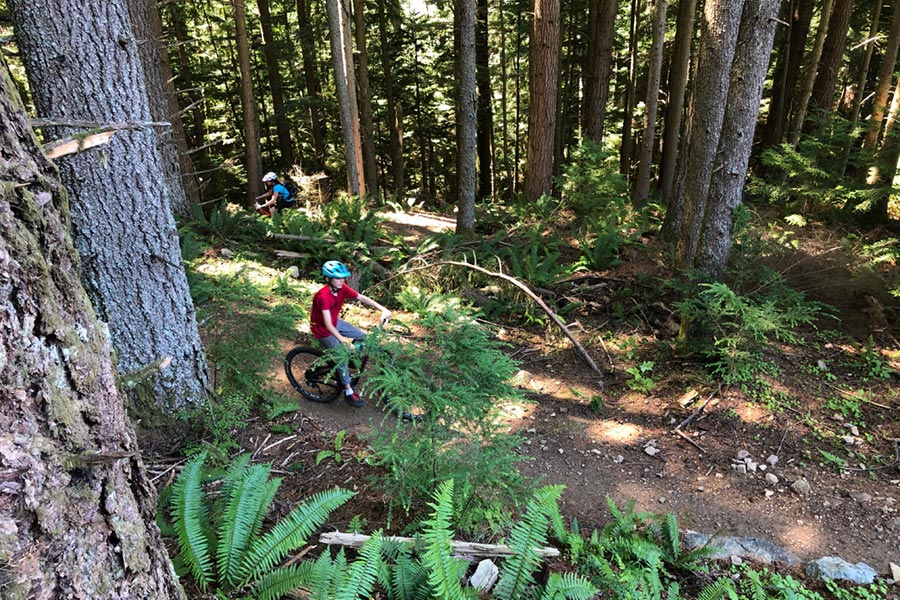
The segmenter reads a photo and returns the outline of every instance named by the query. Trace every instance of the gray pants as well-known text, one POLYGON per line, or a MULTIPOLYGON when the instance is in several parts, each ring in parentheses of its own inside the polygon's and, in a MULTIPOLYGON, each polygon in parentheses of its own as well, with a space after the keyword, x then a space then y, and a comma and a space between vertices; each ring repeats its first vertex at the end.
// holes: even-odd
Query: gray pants
MULTIPOLYGON (((339 318, 336 327, 339 334, 344 337, 353 339, 355 341, 362 341, 367 337, 363 331, 339 318)), ((332 334, 324 338, 319 338, 317 341, 328 349, 336 348, 342 344, 332 334)), ((350 384, 351 380, 347 363, 338 364, 341 382, 346 386, 350 384)))

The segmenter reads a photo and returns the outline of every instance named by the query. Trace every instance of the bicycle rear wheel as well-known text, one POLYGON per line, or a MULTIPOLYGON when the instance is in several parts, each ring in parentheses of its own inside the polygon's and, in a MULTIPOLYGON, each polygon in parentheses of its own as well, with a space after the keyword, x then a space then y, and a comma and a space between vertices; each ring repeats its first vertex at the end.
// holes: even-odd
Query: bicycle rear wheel
POLYGON ((310 401, 324 403, 333 402, 341 393, 344 387, 338 382, 335 366, 332 362, 320 360, 323 355, 322 351, 314 348, 299 346, 292 349, 286 356, 284 362, 285 373, 292 386, 304 397, 310 401))

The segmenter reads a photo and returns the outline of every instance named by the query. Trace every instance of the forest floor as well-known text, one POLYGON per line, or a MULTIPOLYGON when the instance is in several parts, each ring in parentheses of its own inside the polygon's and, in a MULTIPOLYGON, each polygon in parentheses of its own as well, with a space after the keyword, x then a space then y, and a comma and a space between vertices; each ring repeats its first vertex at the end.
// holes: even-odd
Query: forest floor
MULTIPOLYGON (((496 334, 508 343, 521 368, 517 381, 530 401, 505 413, 511 429, 524 435, 522 473, 545 484, 565 484, 561 507, 567 519, 577 519, 582 532, 601 527, 609 519, 606 496, 621 506, 634 499, 636 510, 678 514, 680 529, 770 540, 805 560, 830 555, 867 563, 881 573, 889 573, 889 562, 900 563, 900 399, 896 389, 900 363, 897 314, 877 291, 866 292, 865 283, 831 250, 834 240, 820 239, 801 244, 806 254, 790 264, 794 284, 837 308, 839 319, 830 322, 829 343, 809 332, 809 343, 782 348, 776 360, 781 373, 771 379, 772 392, 765 401, 748 397, 741 389, 716 385, 698 362, 668 353, 677 330, 671 309, 664 303, 639 308, 629 323, 610 318, 609 298, 622 297, 652 274, 659 261, 630 262, 597 276, 596 310, 579 315, 572 328, 605 373, 602 378, 584 363, 567 339, 553 328, 499 328, 496 334), (638 391, 626 369, 652 359, 652 389, 638 391), (864 350, 870 334, 874 345, 864 350)), ((342 401, 322 405, 304 401, 289 387, 280 362, 271 364, 271 381, 278 392, 298 398, 301 409, 276 418, 292 433, 272 433, 272 422, 260 416, 238 438, 239 445, 286 477, 276 504, 285 513, 292 503, 319 490, 337 485, 360 491, 328 525, 341 529, 353 515, 362 515, 368 532, 386 525, 389 532, 406 518, 386 512, 387 497, 368 485, 374 468, 355 458, 365 456, 365 435, 385 414, 374 404, 355 410, 342 401), (344 430, 341 461, 315 459, 321 450, 335 450, 335 437, 344 430)), ((394 214, 394 230, 408 237, 454 227, 447 218, 394 214)), ((377 314, 355 306, 347 319, 365 328, 373 326, 377 314)), ((284 351, 303 340, 282 339, 284 351)))

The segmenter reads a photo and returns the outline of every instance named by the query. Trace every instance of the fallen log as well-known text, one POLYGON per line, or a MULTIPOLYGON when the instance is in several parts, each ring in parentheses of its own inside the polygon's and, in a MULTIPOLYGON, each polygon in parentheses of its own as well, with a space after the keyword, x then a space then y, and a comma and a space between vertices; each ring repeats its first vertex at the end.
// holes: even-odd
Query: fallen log
MULTIPOLYGON (((509 546, 503 545, 476 543, 452 540, 452 556, 469 560, 488 558, 500 558, 512 556, 516 554, 509 546)), ((319 542, 324 544, 346 546, 353 548, 360 548, 369 540, 370 536, 354 533, 336 532, 322 533, 319 538, 319 542)), ((550 547, 535 548, 536 554, 542 558, 557 557, 561 554, 558 549, 550 547)), ((417 540, 409 537, 385 536, 384 539, 403 544, 413 544, 417 540)))

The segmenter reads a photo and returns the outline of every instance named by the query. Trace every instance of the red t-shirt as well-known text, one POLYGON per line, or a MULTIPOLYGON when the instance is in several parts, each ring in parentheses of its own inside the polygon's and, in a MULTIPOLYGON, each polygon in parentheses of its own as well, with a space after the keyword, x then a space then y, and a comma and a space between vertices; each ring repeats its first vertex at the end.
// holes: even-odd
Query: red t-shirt
POLYGON ((336 326, 338 321, 340 311, 345 300, 348 299, 354 299, 359 295, 357 291, 345 284, 340 289, 337 294, 333 294, 329 285, 325 285, 314 295, 310 317, 310 328, 312 333, 316 339, 321 339, 327 337, 331 334, 325 326, 323 316, 323 310, 330 310, 332 325, 336 326))

